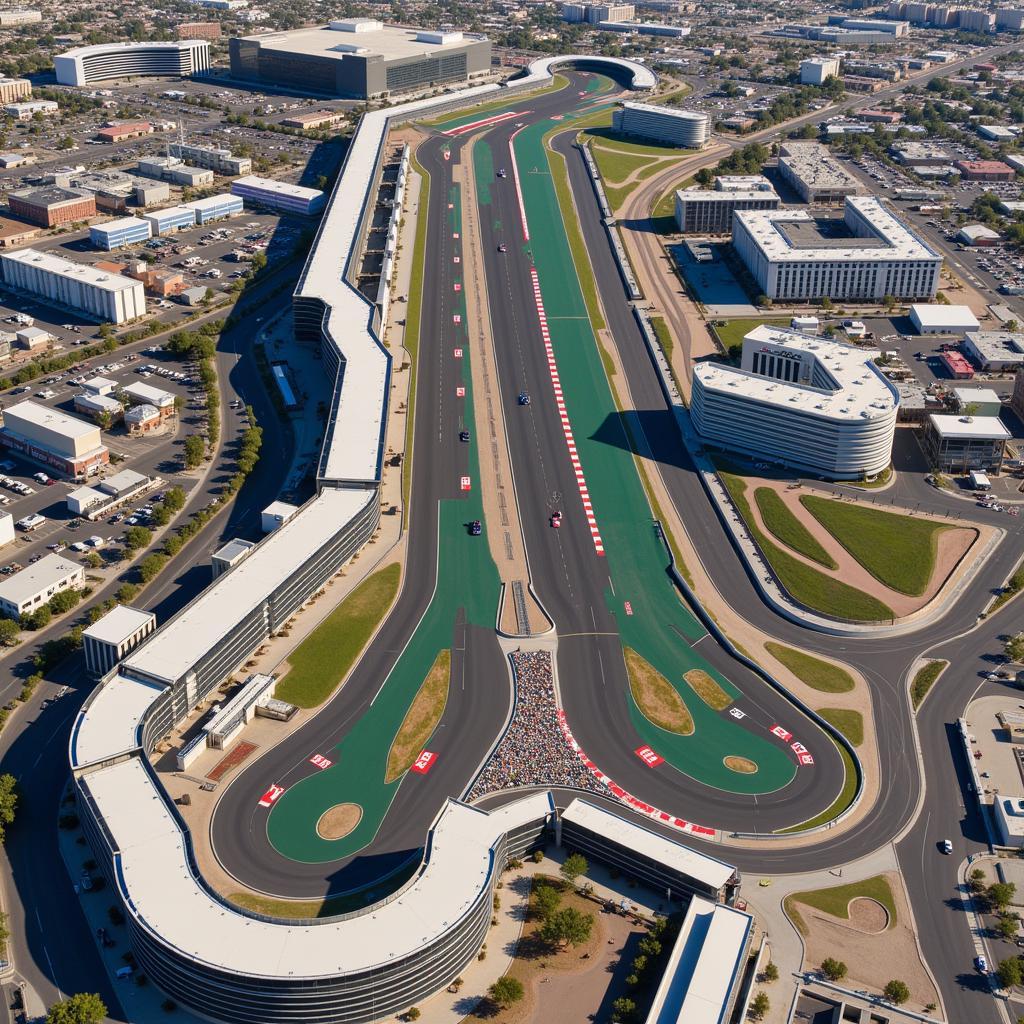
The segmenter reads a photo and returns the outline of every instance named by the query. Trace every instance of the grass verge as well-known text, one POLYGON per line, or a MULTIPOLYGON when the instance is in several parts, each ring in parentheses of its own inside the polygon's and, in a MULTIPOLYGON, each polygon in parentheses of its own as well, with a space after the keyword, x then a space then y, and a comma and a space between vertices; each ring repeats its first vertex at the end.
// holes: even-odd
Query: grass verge
POLYGON ((442 717, 448 696, 450 675, 451 653, 448 648, 440 651, 408 710, 400 728, 393 741, 389 753, 384 784, 390 784, 406 772, 424 747, 442 717))
POLYGON ((678 735, 692 735, 694 731, 693 719, 679 694, 663 675, 631 648, 625 646, 624 653, 631 694, 642 714, 657 727, 678 735))
POLYGON ((916 712, 943 671, 949 665, 947 661, 939 659, 929 661, 916 672, 911 684, 910 691, 912 709, 916 712))
POLYGON ((701 669, 694 669, 684 674, 684 679, 705 704, 717 711, 723 710, 733 703, 733 699, 710 674, 701 669))
POLYGON ((938 535, 950 527, 927 520, 814 495, 802 495, 800 502, 844 548, 873 576, 885 585, 903 594, 919 596, 925 592, 934 572, 938 535))
POLYGON ((1024 562, 1021 562, 1009 579, 1006 585, 995 598, 987 611, 989 615, 997 611, 1024 588, 1024 562))
POLYGON ((852 804, 857 788, 857 769, 852 757, 844 746, 836 744, 844 764, 845 773, 843 786, 839 794, 830 806, 818 815, 791 827, 778 830, 778 834, 787 834, 803 832, 826 824, 832 821, 852 804))
POLYGON ((781 319, 749 318, 735 319, 715 322, 713 326, 714 334, 718 339, 724 352, 731 355, 735 351, 742 346, 743 338, 754 328, 763 324, 778 326, 788 326, 789 321, 781 319))
POLYGON ((889 916, 889 928, 894 927, 897 922, 896 906, 890 885, 884 877, 879 875, 862 881, 827 889, 793 893, 784 900, 784 909, 803 936, 808 935, 808 929, 794 904, 809 906, 842 920, 849 920, 849 903, 858 898, 870 898, 884 906, 889 916))
POLYGON ((861 713, 856 710, 824 707, 816 709, 818 714, 846 737, 854 747, 859 747, 863 742, 864 732, 863 717, 861 713))
POLYGON ((825 567, 833 570, 838 569, 838 565, 825 549, 796 516, 776 491, 769 487, 757 487, 754 492, 754 497, 766 529, 779 541, 786 546, 825 567))
POLYGON ((776 545, 755 523, 746 495, 746 484, 742 477, 719 469, 718 474, 764 556, 771 565, 783 588, 799 603, 826 616, 855 621, 879 621, 893 618, 894 614, 891 608, 869 595, 819 571, 795 558, 776 545))
POLYGON ((364 580, 296 649, 289 658, 290 670, 276 686, 275 695, 280 699, 304 709, 317 707, 325 701, 347 674, 391 606, 397 593, 400 579, 400 565, 394 564, 381 569, 364 580))
POLYGON ((607 148, 603 140, 600 146, 596 144, 591 146, 591 152, 599 168, 603 180, 613 184, 622 182, 635 171, 645 167, 652 161, 650 156, 625 152, 618 148, 607 148))
POLYGON ((797 650, 775 642, 766 642, 765 647, 768 652, 785 666, 804 683, 816 690, 829 693, 843 693, 852 691, 855 687, 855 679, 847 672, 838 666, 797 650))
POLYGON ((671 359, 674 348, 674 340, 666 322, 664 317, 650 317, 651 326, 661 347, 667 361, 671 364, 671 359))

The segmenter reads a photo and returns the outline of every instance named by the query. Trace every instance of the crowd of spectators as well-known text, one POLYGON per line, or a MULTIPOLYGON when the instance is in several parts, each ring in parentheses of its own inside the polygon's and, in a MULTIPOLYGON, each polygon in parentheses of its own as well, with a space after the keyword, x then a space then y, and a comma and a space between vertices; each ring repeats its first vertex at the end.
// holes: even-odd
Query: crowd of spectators
POLYGON ((548 651, 517 651, 511 655, 516 687, 515 709, 507 731, 473 785, 469 797, 474 800, 487 794, 511 788, 532 786, 573 787, 593 792, 604 792, 605 788, 582 763, 561 730, 555 697, 551 655, 548 651))

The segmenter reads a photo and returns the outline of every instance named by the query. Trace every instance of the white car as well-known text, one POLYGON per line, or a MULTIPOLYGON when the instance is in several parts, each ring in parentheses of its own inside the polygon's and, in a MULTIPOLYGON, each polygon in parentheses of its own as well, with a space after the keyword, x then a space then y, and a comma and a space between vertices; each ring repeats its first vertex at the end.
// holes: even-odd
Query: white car
POLYGON ((940 848, 942 852, 947 855, 951 854, 953 850, 952 842, 948 839, 943 839, 940 844, 940 848))

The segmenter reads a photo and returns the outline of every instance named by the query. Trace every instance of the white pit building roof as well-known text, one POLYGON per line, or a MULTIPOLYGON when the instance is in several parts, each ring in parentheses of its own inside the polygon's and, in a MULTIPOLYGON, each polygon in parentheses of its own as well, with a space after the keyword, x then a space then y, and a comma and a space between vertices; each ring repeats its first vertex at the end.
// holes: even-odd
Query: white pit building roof
POLYGON ((100 642, 116 646, 147 625, 154 617, 154 613, 123 605, 118 605, 82 632, 83 636, 92 638, 100 642))
MULTIPOLYGON (((77 768, 130 752, 140 746, 141 740, 139 729, 148 710, 165 688, 157 684, 132 679, 118 674, 97 689, 77 716, 70 739, 70 754, 72 767, 77 768)), ((107 640, 112 644, 121 641, 107 640)))

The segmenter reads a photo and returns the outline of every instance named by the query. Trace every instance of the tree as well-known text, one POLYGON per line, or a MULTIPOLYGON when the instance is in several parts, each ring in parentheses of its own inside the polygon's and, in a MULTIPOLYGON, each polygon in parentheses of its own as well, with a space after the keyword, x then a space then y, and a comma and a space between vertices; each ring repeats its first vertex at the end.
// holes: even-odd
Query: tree
POLYGON ((909 999, 910 993, 908 986, 901 980, 897 979, 893 979, 886 984, 883 990, 884 997, 889 1001, 897 1005, 901 1005, 909 999))
POLYGON ((847 965, 843 962, 830 957, 824 960, 821 965, 821 969, 826 978, 832 981, 838 981, 843 979, 847 973, 847 965))
POLYGON ((140 562, 137 568, 141 579, 143 583, 147 583, 157 576, 164 566, 167 560, 167 556, 159 553, 154 553, 149 555, 140 562))
POLYGON ((764 970, 764 978, 766 982, 775 982, 779 977, 779 970, 774 961, 769 961, 764 970))
POLYGON ((185 440, 184 446, 186 467, 190 469, 195 468, 201 464, 205 455, 206 448, 206 444, 201 436, 194 434, 188 436, 185 440))
POLYGON ((546 884, 539 884, 534 893, 534 909, 541 920, 546 920, 557 910, 561 900, 561 895, 554 886, 546 884))
POLYGON ((632 1021, 635 1017, 637 1007, 635 1002, 626 996, 615 999, 612 1005, 613 1015, 613 1020, 617 1022, 627 1022, 632 1021))
POLYGON ((985 893, 986 901, 988 905, 998 911, 1003 911, 1012 903, 1016 890, 1014 883, 994 883, 988 887, 985 893))
POLYGON ((133 525, 128 527, 125 531, 124 543, 126 548, 131 552, 133 552, 148 545, 152 539, 152 533, 148 528, 137 525, 133 525))
POLYGON ((980 868, 974 868, 968 877, 968 884, 971 892, 976 895, 981 894, 985 889, 986 876, 984 870, 980 868))
POLYGON ((1022 984, 1024 977, 1020 959, 1015 956, 1010 958, 1002 960, 998 965, 996 973, 1001 987, 1007 989, 1022 984))
POLYGON ((770 1001, 768 996, 762 991, 758 991, 750 1005, 750 1012, 752 1017, 756 1020, 761 1020, 767 1013, 770 1007, 770 1001))
POLYGON ((7 647, 16 646, 20 632, 18 624, 13 620, 4 618, 0 620, 0 645, 7 647))
POLYGON ((99 1024, 107 1016, 107 1008, 97 993, 80 993, 71 996, 66 1000, 51 1007, 46 1018, 46 1024, 99 1024))
POLYGON ((406 1012, 404 1016, 406 1021, 417 1021, 421 1015, 421 1012, 418 1007, 412 1006, 406 1012))
POLYGON ((48 603, 51 611, 54 615, 62 614, 72 609, 78 604, 81 599, 81 592, 75 589, 68 589, 55 594, 50 598, 48 603))
POLYGON ((582 913, 574 908, 568 907, 552 914, 544 924, 540 931, 541 938, 546 942, 553 944, 566 944, 572 946, 585 942, 590 936, 594 919, 591 915, 582 913))
POLYGON ((0 845, 5 841, 6 826, 13 824, 18 801, 17 783, 15 777, 7 773, 0 775, 0 845))
POLYGON ((85 561, 88 567, 95 570, 101 567, 103 563, 102 557, 95 551, 91 551, 86 556, 85 561))
POLYGON ((563 879, 569 884, 574 886, 579 876, 585 875, 588 869, 588 864, 585 858, 578 853, 574 853, 567 857, 560 869, 560 873, 563 879))
POLYGON ((1013 662, 1019 662, 1024 660, 1024 634, 1019 633, 1008 638, 1005 642, 1004 647, 1004 651, 1007 657, 1013 662))
POLYGON ((505 974, 489 987, 488 994, 491 1000, 500 1007, 506 1007, 522 999, 524 994, 523 984, 517 979, 505 974))
POLYGON ((883 295, 882 303, 887 312, 891 312, 895 307, 897 303, 896 297, 890 294, 883 295))

